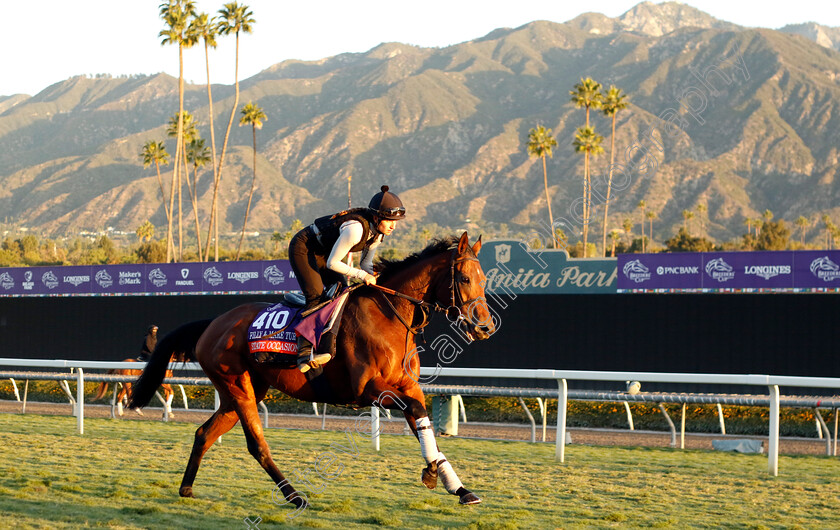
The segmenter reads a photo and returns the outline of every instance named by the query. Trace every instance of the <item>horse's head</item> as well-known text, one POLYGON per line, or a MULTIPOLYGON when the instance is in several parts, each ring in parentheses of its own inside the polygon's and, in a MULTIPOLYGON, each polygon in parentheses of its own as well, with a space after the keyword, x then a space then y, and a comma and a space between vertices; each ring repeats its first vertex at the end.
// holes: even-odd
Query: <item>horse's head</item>
POLYGON ((481 247, 481 237, 471 247, 466 231, 460 238, 457 246, 452 251, 449 263, 449 282, 441 282, 441 289, 447 292, 438 292, 438 297, 448 305, 447 316, 449 320, 458 324, 471 340, 486 340, 495 330, 495 324, 486 299, 484 290, 486 279, 477 256, 481 247))

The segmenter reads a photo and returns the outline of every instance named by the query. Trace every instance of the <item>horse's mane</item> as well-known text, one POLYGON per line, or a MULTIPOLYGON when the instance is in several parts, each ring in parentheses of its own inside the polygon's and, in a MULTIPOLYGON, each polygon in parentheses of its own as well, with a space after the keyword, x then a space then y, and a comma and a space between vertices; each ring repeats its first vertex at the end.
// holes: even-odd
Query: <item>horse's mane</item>
POLYGON ((452 236, 448 236, 435 239, 421 251, 413 253, 406 257, 400 260, 396 260, 384 258, 377 259, 374 269, 379 273, 378 282, 385 281, 402 271, 428 258, 450 250, 458 244, 458 237, 452 236))

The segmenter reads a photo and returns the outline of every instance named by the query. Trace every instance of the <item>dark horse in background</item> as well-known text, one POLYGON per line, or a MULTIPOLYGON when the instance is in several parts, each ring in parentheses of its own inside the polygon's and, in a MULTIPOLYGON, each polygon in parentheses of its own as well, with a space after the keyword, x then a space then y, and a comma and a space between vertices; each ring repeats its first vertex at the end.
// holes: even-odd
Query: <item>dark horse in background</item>
POLYGON ((447 314, 470 340, 486 339, 494 332, 495 324, 484 297, 484 275, 477 256, 481 246, 481 239, 471 246, 466 232, 459 238, 451 237, 435 241, 423 250, 400 261, 380 260, 377 265, 379 285, 422 301, 418 303, 368 287, 360 287, 351 293, 345 307, 338 336, 336 357, 324 366, 323 374, 311 381, 297 369, 284 369, 254 362, 248 351, 247 329, 259 312, 273 304, 248 302, 219 316, 202 329, 196 325, 184 332, 167 335, 157 346, 147 367, 135 385, 130 407, 146 406, 162 379, 171 353, 169 344, 176 339, 182 342, 197 341, 194 356, 220 394, 220 407, 196 432, 194 444, 179 492, 181 496, 193 497, 193 484, 203 455, 219 437, 241 421, 250 453, 270 476, 288 502, 300 508, 307 505, 306 497, 297 492, 274 463, 262 429, 257 406, 271 386, 298 400, 365 407, 373 405, 403 411, 408 425, 418 439, 427 465, 422 474, 422 482, 431 489, 435 487, 439 475, 448 492, 458 496, 462 504, 476 504, 481 500, 462 485, 451 465, 438 450, 425 406, 424 395, 417 381, 420 362, 415 350, 414 333, 428 321, 430 308, 446 309, 447 314))

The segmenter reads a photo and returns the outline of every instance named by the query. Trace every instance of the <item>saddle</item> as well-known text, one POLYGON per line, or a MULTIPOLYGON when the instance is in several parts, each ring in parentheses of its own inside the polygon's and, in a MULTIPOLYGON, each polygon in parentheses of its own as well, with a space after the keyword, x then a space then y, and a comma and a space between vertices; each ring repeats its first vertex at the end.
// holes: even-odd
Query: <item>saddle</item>
POLYGON ((342 312, 349 290, 345 290, 332 299, 329 299, 303 314, 301 310, 305 304, 305 299, 297 293, 286 293, 282 302, 269 307, 257 314, 248 330, 248 340, 249 350, 258 362, 269 361, 272 365, 282 368, 297 368, 297 339, 298 333, 313 344, 313 351, 335 355, 335 337, 342 312))

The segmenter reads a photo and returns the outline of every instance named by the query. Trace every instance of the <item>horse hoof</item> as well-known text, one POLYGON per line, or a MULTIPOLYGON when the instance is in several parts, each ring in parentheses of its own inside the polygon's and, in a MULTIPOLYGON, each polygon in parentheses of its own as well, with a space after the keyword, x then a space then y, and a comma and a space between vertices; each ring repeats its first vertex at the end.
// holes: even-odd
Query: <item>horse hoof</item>
POLYGON ((186 487, 181 487, 179 491, 179 495, 182 497, 194 498, 192 487, 188 487, 184 486, 186 487))
POLYGON ((461 496, 459 500, 459 504, 466 505, 472 505, 481 503, 481 499, 471 492, 468 492, 461 496))
POLYGON ((429 489, 435 489, 437 484, 437 480, 438 476, 437 469, 431 470, 429 465, 423 469, 421 479, 422 483, 429 489))
POLYGON ((304 509, 308 508, 309 504, 308 500, 306 498, 295 493, 293 497, 288 500, 296 507, 300 509, 304 509))

